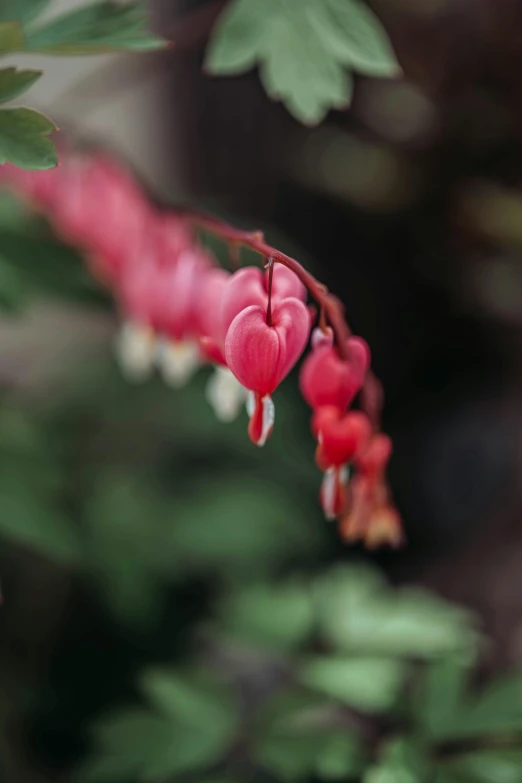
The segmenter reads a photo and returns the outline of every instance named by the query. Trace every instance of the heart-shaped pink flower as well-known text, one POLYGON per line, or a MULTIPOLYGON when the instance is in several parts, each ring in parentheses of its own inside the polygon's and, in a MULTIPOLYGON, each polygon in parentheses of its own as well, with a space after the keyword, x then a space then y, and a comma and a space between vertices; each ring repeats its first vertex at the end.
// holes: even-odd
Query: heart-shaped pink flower
POLYGON ((361 388, 370 364, 370 351, 368 345, 361 337, 351 337, 347 342, 349 354, 349 359, 345 360, 341 358, 336 348, 327 344, 321 344, 311 352, 303 363, 300 376, 300 386, 302 394, 310 406, 314 409, 324 406, 334 406, 343 411, 347 408, 361 388))
POLYGON ((227 332, 225 342, 225 353, 227 364, 239 381, 248 389, 261 395, 271 394, 290 371, 304 350, 310 333, 311 318, 307 308, 299 299, 289 298, 278 302, 272 310, 272 326, 267 325, 266 309, 259 305, 251 305, 240 312, 233 320, 227 332))
MULTIPOLYGON (((224 291, 221 307, 221 321, 222 339, 224 340, 229 327, 236 315, 246 308, 252 305, 259 305, 266 311, 268 303, 268 273, 256 267, 245 267, 231 275, 224 291)), ((293 272, 282 265, 276 263, 273 269, 272 286, 272 305, 286 298, 295 298, 305 302, 307 294, 306 289, 293 272)))

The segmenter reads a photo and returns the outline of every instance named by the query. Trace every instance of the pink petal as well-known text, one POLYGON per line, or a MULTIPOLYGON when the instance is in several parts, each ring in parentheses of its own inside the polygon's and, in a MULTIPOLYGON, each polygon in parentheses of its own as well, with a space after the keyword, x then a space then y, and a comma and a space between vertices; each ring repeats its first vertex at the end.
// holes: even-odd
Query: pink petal
MULTIPOLYGON (((295 273, 283 265, 276 262, 274 268, 272 286, 272 293, 273 299, 282 300, 290 297, 299 299, 304 302, 307 300, 307 291, 304 285, 300 281, 295 273)), ((268 269, 265 274, 265 289, 268 290, 268 269)))
POLYGON ((296 299, 286 299, 276 305, 272 313, 272 326, 267 326, 265 309, 258 305, 247 307, 235 317, 227 333, 225 341, 225 355, 228 366, 237 378, 246 388, 262 395, 271 394, 292 368, 305 348, 310 333, 310 316, 304 304, 296 299))
POLYGON ((223 341, 230 325, 238 313, 252 305, 257 305, 266 308, 267 296, 264 286, 263 272, 258 267, 247 267, 237 271, 230 276, 222 296, 221 313, 221 337, 223 341))

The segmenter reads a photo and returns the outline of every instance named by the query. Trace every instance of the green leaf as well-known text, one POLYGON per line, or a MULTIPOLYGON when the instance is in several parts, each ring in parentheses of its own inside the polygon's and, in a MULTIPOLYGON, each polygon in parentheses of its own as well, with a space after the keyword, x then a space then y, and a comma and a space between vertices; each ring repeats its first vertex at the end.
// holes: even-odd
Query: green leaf
POLYGON ((263 45, 267 18, 277 7, 277 3, 272 0, 266 0, 262 3, 254 3, 250 0, 231 0, 220 15, 215 27, 206 53, 205 68, 210 73, 218 75, 229 75, 241 73, 251 68, 255 65, 263 45))
POLYGON ((448 718, 446 722, 437 727, 436 739, 456 739, 485 736, 501 735, 512 732, 522 732, 522 674, 513 674, 504 677, 488 685, 478 697, 465 703, 448 718))
POLYGON ((41 170, 53 168, 57 165, 58 161, 57 151, 53 143, 48 137, 55 129, 54 124, 42 114, 34 110, 25 108, 0 109, 0 163, 10 162, 22 168, 32 170, 41 170))
POLYGON ((328 54, 314 30, 303 16, 300 8, 294 5, 289 5, 285 14, 281 14, 273 20, 269 36, 264 40, 261 70, 261 78, 268 94, 276 100, 283 100, 294 116, 306 125, 316 125, 323 119, 330 108, 346 108, 350 104, 352 92, 352 84, 349 76, 338 62, 328 54))
POLYGON ((11 312, 17 312, 25 302, 26 298, 26 294, 23 281, 15 269, 0 255, 0 310, 11 312))
POLYGON ((219 724, 220 731, 229 736, 232 734, 237 720, 237 709, 231 693, 223 684, 208 676, 192 673, 183 675, 166 669, 152 668, 146 670, 140 677, 141 688, 153 706, 166 717, 175 718, 189 725, 193 725, 203 730, 208 729, 210 733, 215 733, 215 724, 219 724))
POLYGON ((0 68, 0 102, 8 101, 19 96, 27 90, 41 77, 43 71, 31 70, 20 70, 15 67, 0 68))
POLYGON ((461 707, 461 702, 469 679, 470 663, 453 657, 446 657, 427 666, 421 680, 417 696, 418 700, 417 717, 426 732, 429 736, 437 736, 446 732, 448 725, 453 722, 461 707))
POLYGON ((310 596, 303 585, 293 583, 280 585, 260 584, 244 588, 229 598, 222 607, 222 621, 227 633, 239 639, 261 647, 280 649, 293 649, 306 639, 312 628, 313 618, 310 596))
POLYGON ((186 570, 207 575, 211 572, 227 573, 230 577, 247 576, 251 579, 274 569, 275 563, 279 568, 282 558, 313 550, 317 545, 318 535, 315 530, 304 530, 300 519, 296 518, 295 509, 281 489, 274 486, 268 494, 263 480, 227 480, 206 483, 206 493, 191 496, 189 505, 179 509, 179 505, 171 510, 176 519, 171 521, 169 545, 163 548, 165 565, 171 570, 173 561, 179 570, 186 570))
POLYGON ((255 759, 272 774, 289 781, 307 779, 315 774, 326 780, 342 780, 359 774, 363 761, 362 748, 356 734, 345 727, 340 728, 335 708, 312 694, 291 692, 278 695, 267 702, 262 711, 262 722, 255 736, 253 751, 255 759))
POLYGON ((411 739, 397 738, 386 743, 380 750, 378 763, 367 770, 363 778, 363 783, 418 783, 431 782, 432 776, 429 762, 422 750, 411 739))
POLYGON ((111 0, 104 0, 58 16, 41 27, 30 31, 27 35, 26 49, 32 51, 42 51, 55 54, 76 55, 127 50, 143 51, 154 50, 165 46, 165 41, 146 31, 147 17, 142 3, 118 3, 111 0))
POLYGON ((522 749, 505 749, 501 750, 480 750, 461 756, 454 760, 442 764, 439 776, 441 782, 447 778, 459 783, 520 783, 522 779, 522 749))
POLYGON ((74 779, 80 783, 97 783, 101 780, 106 781, 125 781, 138 776, 143 779, 148 766, 166 750, 173 738, 172 726, 165 720, 144 709, 129 709, 117 711, 106 716, 92 727, 92 731, 97 749, 92 758, 87 760, 74 779))
POLYGON ((121 621, 134 627, 152 627, 157 620, 162 610, 164 586, 155 563, 157 550, 161 547, 164 510, 159 500, 145 483, 133 475, 106 472, 93 486, 85 510, 87 539, 86 546, 92 575, 110 609, 121 621))
POLYGON ((395 704, 403 684, 406 671, 404 664, 394 659, 378 658, 340 658, 318 657, 304 664, 299 673, 299 679, 304 685, 317 690, 364 712, 377 713, 387 710, 395 704))
POLYGON ((312 18, 316 24, 317 33, 322 39, 323 45, 335 54, 339 61, 357 71, 371 76, 394 77, 400 75, 400 69, 386 33, 379 20, 370 8, 359 0, 325 0, 311 5, 312 18))
POLYGON ((317 594, 319 620, 323 637, 340 650, 351 652, 419 657, 427 659, 453 653, 470 654, 476 648, 477 638, 470 614, 427 593, 409 589, 398 592, 386 591, 370 581, 367 588, 359 583, 359 572, 347 568, 320 582, 317 594))
POLYGON ((98 751, 81 771, 80 780, 96 780, 95 774, 100 774, 103 780, 111 781, 137 777, 141 781, 161 782, 175 775, 208 767, 218 761, 227 751, 237 731, 238 709, 228 690, 213 680, 198 673, 180 674, 161 669, 148 669, 141 677, 141 686, 156 710, 133 709, 118 712, 95 724, 94 735, 98 751))
POLYGON ((62 563, 68 564, 78 562, 80 555, 79 539, 75 529, 70 521, 62 516, 50 503, 48 499, 39 494, 33 494, 22 482, 22 476, 14 481, 7 473, 0 476, 0 535, 6 538, 28 546, 62 563))
POLYGON ((0 21, 0 53, 2 54, 14 51, 19 51, 25 49, 25 41, 22 29, 17 21, 0 21))
POLYGON ((302 0, 298 3, 290 3, 283 0, 270 0, 269 5, 253 0, 232 0, 218 19, 207 50, 205 66, 209 73, 220 75, 239 74, 259 63, 261 78, 266 90, 273 99, 282 101, 296 118, 307 125, 314 125, 321 121, 331 108, 347 108, 351 101, 354 80, 345 69, 347 65, 363 73, 384 76, 396 75, 399 71, 393 52, 381 23, 369 8, 356 0, 302 0))
POLYGON ((30 22, 46 9, 52 0, 2 0, 2 4, 0 8, 0 22, 16 20, 24 24, 30 22))

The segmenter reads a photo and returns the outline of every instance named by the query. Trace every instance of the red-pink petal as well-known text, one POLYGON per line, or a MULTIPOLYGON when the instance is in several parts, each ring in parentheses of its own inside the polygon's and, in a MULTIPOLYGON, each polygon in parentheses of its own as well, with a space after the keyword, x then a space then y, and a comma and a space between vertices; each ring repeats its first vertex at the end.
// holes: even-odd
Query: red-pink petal
POLYGON ((264 285, 263 271, 256 267, 247 267, 237 271, 230 276, 222 295, 221 314, 221 337, 223 341, 230 325, 238 313, 252 305, 266 307, 267 297, 264 285))
POLYGON ((314 409, 319 407, 332 405, 342 410, 348 406, 359 391, 362 385, 370 363, 370 354, 369 349, 365 341, 358 337, 351 337, 348 342, 349 353, 350 357, 348 361, 342 360, 334 346, 321 345, 310 353, 304 362, 301 370, 300 381, 301 392, 308 403, 314 409))
POLYGON ((257 304, 247 307, 234 318, 225 338, 225 356, 228 365, 238 380, 248 389, 262 395, 271 394, 292 368, 299 358, 308 340, 310 329, 310 316, 305 305, 297 299, 286 299, 276 305, 272 312, 272 327, 266 323, 266 310, 257 304))

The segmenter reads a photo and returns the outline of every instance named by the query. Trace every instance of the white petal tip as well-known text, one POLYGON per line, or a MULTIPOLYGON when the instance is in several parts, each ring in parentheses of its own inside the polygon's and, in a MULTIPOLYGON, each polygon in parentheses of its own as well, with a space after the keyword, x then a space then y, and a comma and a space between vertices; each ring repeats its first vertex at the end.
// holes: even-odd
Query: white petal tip
POLYGON ((182 387, 192 378, 200 363, 200 356, 198 347, 196 343, 189 341, 171 341, 164 338, 158 342, 157 355, 156 360, 163 379, 166 384, 174 389, 178 389, 182 387))

